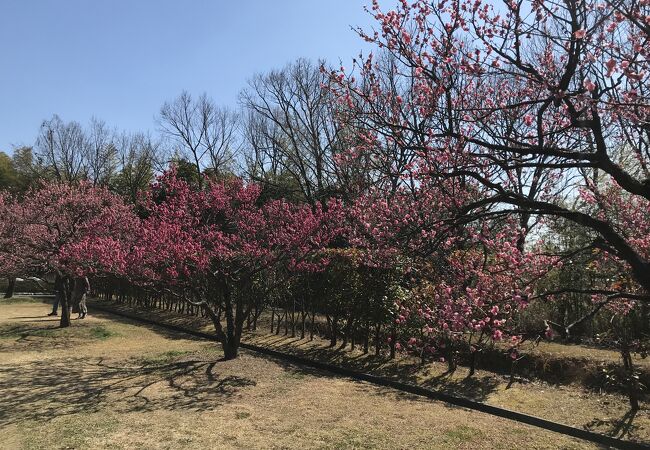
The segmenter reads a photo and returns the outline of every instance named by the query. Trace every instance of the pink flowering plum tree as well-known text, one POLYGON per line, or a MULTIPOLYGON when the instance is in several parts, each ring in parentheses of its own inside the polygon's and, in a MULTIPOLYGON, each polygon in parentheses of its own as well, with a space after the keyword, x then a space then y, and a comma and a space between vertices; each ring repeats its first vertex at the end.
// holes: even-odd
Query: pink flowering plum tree
MULTIPOLYGON (((650 36, 650 4, 644 0, 621 2, 588 0, 581 2, 539 1, 504 2, 498 6, 481 0, 441 1, 435 4, 426 1, 400 2, 394 10, 384 11, 375 0, 370 11, 378 23, 377 31, 359 33, 394 61, 391 75, 403 81, 398 85, 409 87, 404 93, 385 88, 386 66, 377 64, 373 55, 357 60, 353 72, 332 71, 331 81, 350 123, 360 128, 367 141, 389 140, 418 154, 411 166, 433 183, 443 183, 451 179, 479 184, 481 196, 471 198, 459 212, 457 223, 511 215, 519 220, 521 228, 528 229, 532 220, 569 220, 593 236, 585 251, 599 250, 619 260, 622 270, 632 274, 636 287, 615 290, 616 298, 647 302, 650 285, 650 261, 635 236, 606 214, 602 203, 585 210, 575 200, 580 190, 589 189, 594 177, 615 184, 642 212, 650 208, 649 140, 647 131, 650 114, 648 99, 650 36), (629 164, 622 164, 622 153, 633 155, 629 164)), ((526 242, 523 238, 517 245, 523 251, 526 242)))
MULTIPOLYGON (((327 211, 320 206, 294 205, 282 200, 275 200, 263 204, 259 203, 260 187, 255 184, 248 184, 237 178, 208 182, 204 189, 195 189, 170 171, 162 175, 153 186, 143 205, 146 217, 142 222, 137 243, 130 254, 131 278, 138 283, 160 287, 203 309, 213 322, 217 338, 222 345, 226 360, 237 356, 243 325, 257 301, 251 297, 260 290, 254 288, 257 282, 272 271, 289 276, 293 270, 307 270, 320 264, 310 256, 327 244, 336 229, 329 225, 338 207, 333 203, 327 211)), ((277 283, 282 283, 282 277, 275 277, 277 283)))
POLYGON ((17 241, 21 235, 21 231, 18 224, 12 218, 14 213, 15 203, 15 199, 8 193, 2 192, 0 195, 0 250, 1 254, 0 263, 0 276, 7 278, 9 285, 5 298, 13 296, 13 288, 12 283, 15 287, 15 279, 17 275, 34 272, 30 268, 28 259, 17 253, 17 241))
MULTIPOLYGON (((124 203, 122 199, 104 188, 94 187, 88 183, 68 184, 51 182, 32 189, 20 199, 3 199, 2 229, 3 269, 18 273, 42 273, 55 272, 61 276, 73 276, 90 275, 124 270, 127 260, 126 242, 137 224, 132 208, 124 203), (13 267, 6 268, 7 263, 13 267)), ((60 327, 70 326, 69 298, 64 295, 60 327)))
MULTIPOLYGON (((646 228, 650 206, 650 139, 647 131, 650 118, 649 90, 650 4, 645 0, 622 2, 588 0, 581 2, 539 1, 504 2, 498 6, 481 0, 441 1, 434 4, 426 1, 400 2, 394 10, 385 11, 376 0, 369 11, 378 23, 376 31, 359 30, 362 37, 378 47, 381 58, 371 54, 356 60, 352 71, 331 71, 331 85, 341 103, 341 119, 358 128, 364 144, 353 150, 353 157, 377 151, 383 141, 392 143, 416 155, 401 175, 415 178, 415 187, 425 182, 452 193, 444 186, 452 180, 471 193, 446 221, 451 237, 457 229, 453 225, 482 229, 481 222, 516 219, 521 230, 516 252, 522 254, 543 247, 540 237, 549 234, 529 232, 538 224, 540 230, 553 221, 570 221, 590 238, 584 246, 558 258, 575 262, 577 254, 599 254, 599 258, 628 282, 582 288, 564 286, 555 296, 575 290, 595 298, 586 320, 607 304, 649 303, 650 260, 638 232, 646 228), (636 207, 620 216, 612 205, 620 201, 636 207), (387 58, 392 62, 389 66, 378 62, 387 58)), ((552 324, 554 328, 568 330, 571 324, 552 324)))
POLYGON ((395 295, 393 307, 394 321, 390 335, 391 350, 396 346, 423 356, 442 353, 453 371, 456 363, 455 354, 460 344, 472 349, 472 372, 476 355, 485 345, 508 339, 511 344, 509 350, 514 357, 521 338, 514 319, 515 314, 526 306, 531 295, 533 282, 558 263, 558 259, 520 250, 521 234, 526 231, 519 227, 519 221, 506 217, 500 222, 490 219, 461 224, 455 219, 472 196, 478 197, 480 185, 471 182, 459 187, 454 180, 448 180, 443 186, 424 182, 415 190, 399 190, 387 199, 377 192, 360 198, 348 211, 352 219, 349 233, 351 245, 366 251, 365 265, 380 267, 402 267, 402 288, 410 291, 405 295, 395 295))

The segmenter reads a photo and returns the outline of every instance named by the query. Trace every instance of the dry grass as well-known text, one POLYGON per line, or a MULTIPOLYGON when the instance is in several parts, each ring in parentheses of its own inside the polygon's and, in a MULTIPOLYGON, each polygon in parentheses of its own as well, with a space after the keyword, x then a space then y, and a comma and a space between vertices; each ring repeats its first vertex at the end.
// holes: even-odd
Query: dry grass
POLYGON ((322 361, 409 382, 456 395, 586 429, 627 439, 650 442, 650 409, 648 404, 642 404, 643 409, 631 416, 627 398, 617 394, 592 392, 575 385, 559 386, 537 381, 519 380, 510 385, 510 378, 479 369, 472 377, 468 377, 468 369, 460 366, 454 373, 447 373, 447 364, 433 363, 421 365, 416 358, 402 357, 392 361, 386 358, 363 355, 362 351, 333 350, 326 347, 326 342, 316 340, 312 342, 281 336, 259 335, 249 335, 246 341, 253 344, 322 361))
MULTIPOLYGON (((609 362, 620 362, 621 357, 619 351, 593 347, 593 346, 575 344, 573 345, 566 345, 554 342, 540 342, 539 345, 530 347, 530 351, 551 355, 591 359, 596 361, 609 362)), ((633 357, 635 364, 642 367, 650 367, 650 358, 642 358, 638 355, 634 353, 633 357)))
MULTIPOLYGON (((642 410, 633 415, 630 411, 627 397, 618 394, 593 392, 576 385, 555 385, 538 381, 519 380, 510 386, 508 377, 478 369, 473 377, 467 378, 468 370, 460 366, 453 374, 446 373, 447 365, 443 363, 429 363, 422 366, 416 358, 400 357, 394 360, 364 354, 358 349, 354 351, 328 348, 329 341, 317 338, 311 341, 281 335, 268 335, 268 328, 265 324, 259 328, 257 333, 250 332, 245 335, 246 342, 265 347, 388 377, 410 382, 475 400, 610 435, 650 443, 650 404, 642 404, 642 410)), ((146 311, 147 317, 189 328, 212 331, 209 321, 164 311, 146 311)), ((115 305, 111 308, 120 308, 130 313, 139 313, 122 305, 115 305)))
POLYGON ((196 340, 100 314, 94 314, 85 321, 75 321, 69 330, 56 330, 54 321, 46 317, 47 306, 35 303, 0 303, 0 401, 0 447, 9 449, 66 448, 382 448, 593 448, 589 444, 505 420, 412 396, 243 352, 242 357, 234 361, 222 361, 219 349, 212 343, 196 340))

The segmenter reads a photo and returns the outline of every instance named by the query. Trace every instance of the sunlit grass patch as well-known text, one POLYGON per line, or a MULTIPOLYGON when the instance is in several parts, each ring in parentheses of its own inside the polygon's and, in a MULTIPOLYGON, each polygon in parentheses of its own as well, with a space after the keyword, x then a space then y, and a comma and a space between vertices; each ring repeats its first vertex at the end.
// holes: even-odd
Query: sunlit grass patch
POLYGON ((452 443, 461 444, 459 443, 469 442, 473 441, 480 440, 483 434, 481 430, 465 425, 460 425, 444 432, 445 437, 447 442, 452 443))
POLYGON ((107 328, 103 325, 97 325, 90 328, 90 333, 93 338, 101 340, 105 340, 119 335, 119 334, 107 328))
POLYGON ((171 362, 180 357, 186 355, 191 352, 181 350, 171 350, 163 352, 157 354, 147 355, 142 357, 136 358, 137 362, 144 365, 162 364, 171 362))
POLYGON ((26 304, 40 304, 38 303, 47 304, 52 304, 54 300, 54 296, 24 296, 20 295, 18 296, 14 296, 10 298, 0 298, 0 305, 26 304))
POLYGON ((346 449, 371 449, 384 447, 379 443, 383 440, 378 436, 369 436, 364 433, 357 432, 355 433, 353 429, 349 431, 346 431, 337 435, 332 443, 332 447, 327 447, 341 450, 346 449))
POLYGON ((85 325, 75 324, 69 327, 61 328, 57 325, 36 325, 32 323, 25 323, 23 324, 12 324, 0 326, 0 338, 5 339, 26 339, 31 337, 44 338, 80 338, 78 339, 88 338, 104 340, 119 334, 108 328, 102 324, 92 325, 91 324, 85 325))
POLYGON ((76 414, 53 418, 52 424, 38 423, 31 421, 20 424, 19 429, 23 443, 22 448, 33 450, 43 450, 57 448, 92 448, 91 442, 93 438, 114 432, 118 427, 119 421, 112 415, 94 413, 90 414, 76 414), (49 433, 45 430, 55 427, 56 432, 49 433), (65 443, 64 447, 60 443, 65 443))

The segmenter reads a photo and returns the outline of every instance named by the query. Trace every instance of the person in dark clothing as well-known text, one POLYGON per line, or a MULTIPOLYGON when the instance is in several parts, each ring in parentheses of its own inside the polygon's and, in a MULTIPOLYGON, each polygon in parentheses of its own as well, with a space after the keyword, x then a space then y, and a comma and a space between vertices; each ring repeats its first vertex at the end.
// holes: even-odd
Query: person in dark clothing
POLYGON ((54 287, 54 291, 55 297, 52 312, 47 316, 58 316, 58 307, 61 302, 62 304, 62 298, 65 293, 65 285, 63 277, 57 274, 55 278, 54 287))
POLYGON ((86 296, 90 289, 90 285, 89 281, 87 277, 77 277, 74 282, 74 286, 72 295, 72 299, 73 305, 78 305, 78 319, 83 319, 87 316, 86 296))

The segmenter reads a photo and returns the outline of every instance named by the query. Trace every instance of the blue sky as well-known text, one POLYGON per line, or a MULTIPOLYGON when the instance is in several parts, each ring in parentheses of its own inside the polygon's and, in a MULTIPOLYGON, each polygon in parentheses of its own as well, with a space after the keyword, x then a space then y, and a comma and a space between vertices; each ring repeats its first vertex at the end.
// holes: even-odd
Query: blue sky
POLYGON ((154 117, 163 102, 176 96, 184 89, 196 94, 205 91, 220 104, 237 106, 238 93, 252 74, 283 66, 297 57, 324 58, 337 64, 340 58, 347 66, 352 58, 368 46, 350 29, 351 25, 369 27, 373 21, 362 8, 371 0, 205 0, 1 0, 0 5, 0 151, 11 152, 12 146, 33 144, 41 121, 56 113, 64 119, 86 123, 93 115, 122 130, 155 130, 154 117))

